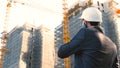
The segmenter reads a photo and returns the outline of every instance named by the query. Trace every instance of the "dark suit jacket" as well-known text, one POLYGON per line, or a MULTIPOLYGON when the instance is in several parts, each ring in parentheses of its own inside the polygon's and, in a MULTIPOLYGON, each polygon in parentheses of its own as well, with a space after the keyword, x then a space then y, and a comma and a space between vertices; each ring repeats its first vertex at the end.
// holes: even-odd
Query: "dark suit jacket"
POLYGON ((117 50, 116 46, 110 39, 97 29, 95 28, 87 29, 89 28, 82 28, 69 43, 67 43, 61 46, 58 51, 58 56, 61 58, 65 58, 73 54, 75 55, 75 62, 74 66, 75 64, 74 68, 118 68, 118 64, 116 63, 118 63, 116 57, 117 59, 116 55, 117 57, 117 50))

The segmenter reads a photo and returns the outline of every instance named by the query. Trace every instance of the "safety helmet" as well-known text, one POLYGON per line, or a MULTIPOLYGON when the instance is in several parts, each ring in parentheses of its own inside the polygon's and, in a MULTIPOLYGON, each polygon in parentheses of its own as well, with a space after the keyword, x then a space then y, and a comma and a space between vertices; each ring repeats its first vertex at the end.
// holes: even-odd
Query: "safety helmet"
POLYGON ((91 21, 98 22, 102 22, 102 15, 101 11, 94 7, 88 7, 90 8, 86 8, 83 12, 80 18, 81 19, 83 19, 87 21, 91 21))

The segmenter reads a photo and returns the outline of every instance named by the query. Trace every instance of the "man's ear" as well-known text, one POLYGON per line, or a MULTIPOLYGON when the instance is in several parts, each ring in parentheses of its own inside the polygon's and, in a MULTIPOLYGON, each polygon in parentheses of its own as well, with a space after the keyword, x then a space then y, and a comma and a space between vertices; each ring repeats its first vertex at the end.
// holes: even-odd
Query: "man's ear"
POLYGON ((87 21, 84 20, 84 24, 88 25, 87 24, 87 21))

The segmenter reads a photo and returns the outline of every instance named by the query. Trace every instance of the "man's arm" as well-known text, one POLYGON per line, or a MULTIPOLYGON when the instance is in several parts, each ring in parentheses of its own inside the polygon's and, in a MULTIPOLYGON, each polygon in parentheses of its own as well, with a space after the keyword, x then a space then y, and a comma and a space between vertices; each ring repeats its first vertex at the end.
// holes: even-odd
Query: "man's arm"
POLYGON ((116 57, 113 63, 112 68, 119 68, 119 64, 118 57, 116 57))
POLYGON ((65 58, 73 54, 82 48, 81 45, 82 47, 82 42, 84 41, 85 33, 85 28, 82 28, 75 36, 71 41, 61 46, 58 51, 58 56, 61 58, 65 58))

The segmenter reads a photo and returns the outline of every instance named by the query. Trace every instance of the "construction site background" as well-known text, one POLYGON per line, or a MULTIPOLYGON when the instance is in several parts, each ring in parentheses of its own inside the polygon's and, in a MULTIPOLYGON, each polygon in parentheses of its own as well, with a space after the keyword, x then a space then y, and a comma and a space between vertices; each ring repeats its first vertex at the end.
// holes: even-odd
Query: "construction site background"
MULTIPOLYGON (((106 35, 117 45, 118 51, 118 57, 119 55, 120 49, 119 51, 120 41, 120 23, 119 25, 120 19, 120 15, 119 10, 120 8, 115 6, 117 6, 120 5, 119 3, 113 0, 109 0, 105 2, 101 2, 98 0, 93 2, 93 0, 86 0, 83 2, 80 1, 82 0, 78 0, 77 2, 68 9, 68 16, 64 16, 64 18, 60 25, 59 25, 56 27, 54 32, 49 29, 50 28, 45 28, 42 26, 38 27, 38 28, 33 25, 27 24, 26 24, 21 27, 16 27, 11 31, 8 34, 7 29, 7 23, 9 20, 9 12, 7 12, 5 21, 4 26, 5 26, 3 32, 3 37, 1 38, 3 46, 1 49, 1 54, 0 63, 1 67, 0 68, 39 68, 64 68, 65 64, 65 61, 62 59, 58 58, 57 53, 57 51, 60 45, 64 44, 64 40, 63 36, 65 35, 64 32, 65 29, 70 33, 66 36, 70 35, 68 36, 71 38, 73 38, 78 31, 83 27, 82 22, 79 18, 81 15, 82 11, 86 8, 90 6, 94 6, 96 7, 102 12, 103 16, 103 20, 102 24, 101 24, 105 34, 106 35), (63 24, 63 22, 65 22, 68 24, 63 24), (70 27, 68 28, 64 28, 66 27, 65 26, 70 27), (68 19, 65 18, 68 17, 68 19)), ((70 63, 71 68, 74 66, 74 61, 73 57, 75 56, 71 56, 70 59, 71 63, 70 63)), ((9 3, 13 0, 11 0, 7 5, 8 8, 5 10, 9 11, 11 4, 9 3)), ((24 5, 26 4, 24 3, 20 3, 24 5)), ((64 9, 67 8, 69 7, 64 7, 64 9)), ((64 3, 64 5, 66 4, 67 6, 67 3, 64 3)), ((68 42, 70 39, 67 41, 68 42)), ((66 67, 69 68, 70 68, 70 67, 66 67)), ((66 0, 62 0, 64 1, 66 0)), ((13 2, 15 2, 14 0, 13 2)), ((65 12, 64 14, 66 14, 65 12)))

